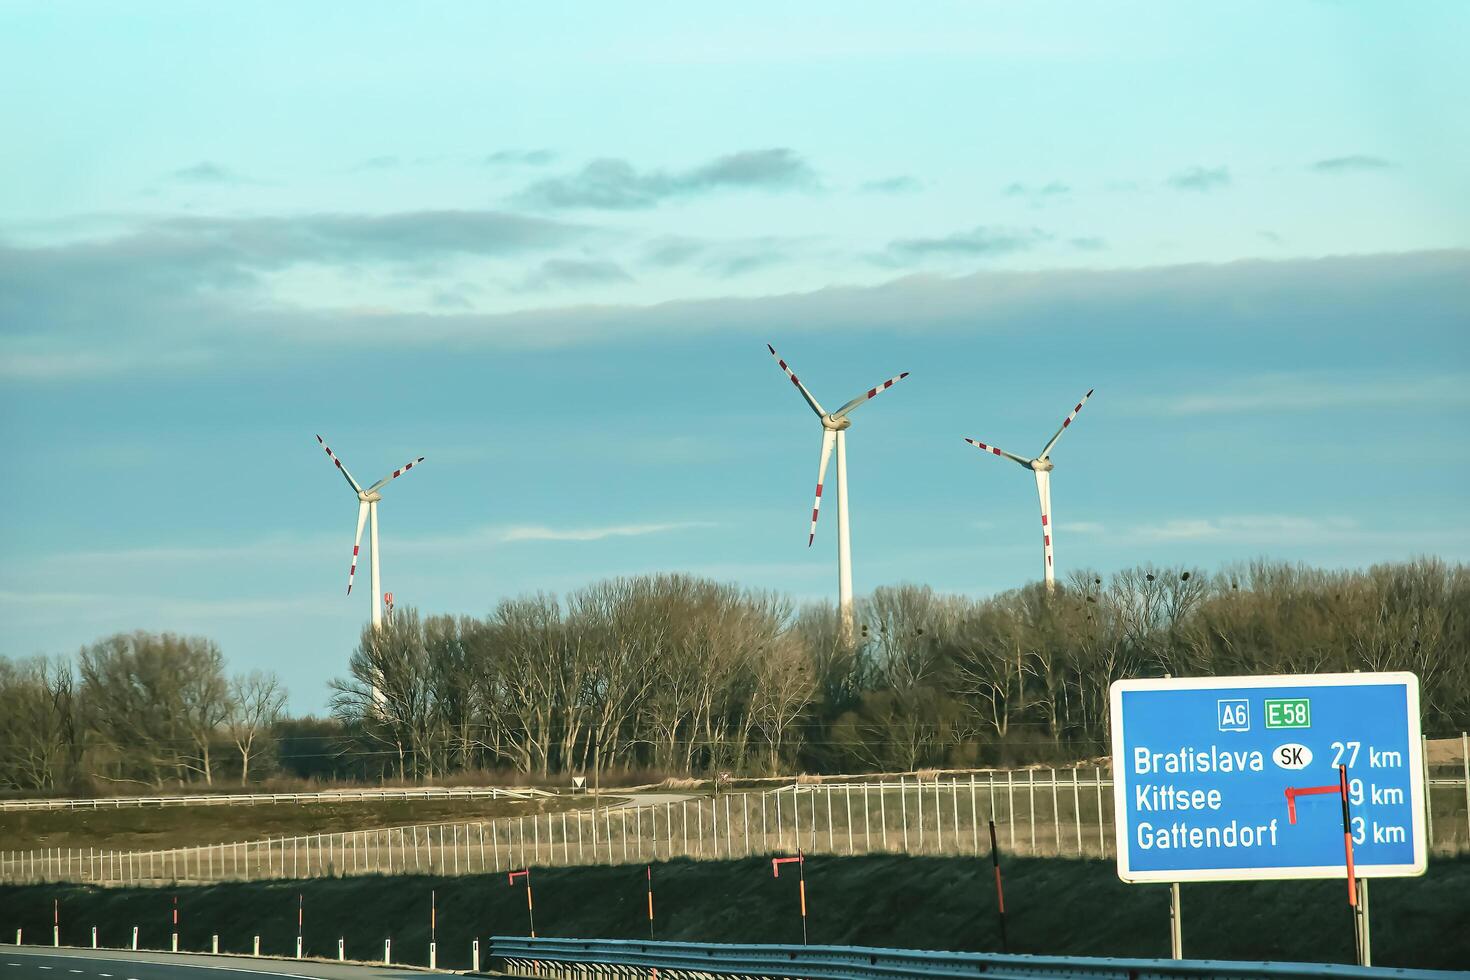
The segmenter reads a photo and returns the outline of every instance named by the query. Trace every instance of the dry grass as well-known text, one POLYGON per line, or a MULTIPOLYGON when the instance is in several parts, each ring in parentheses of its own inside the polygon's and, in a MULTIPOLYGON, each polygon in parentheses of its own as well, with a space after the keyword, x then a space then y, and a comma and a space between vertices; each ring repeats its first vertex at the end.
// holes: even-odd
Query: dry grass
POLYGON ((416 824, 473 820, 587 808, 592 805, 591 797, 566 795, 525 801, 499 800, 401 800, 172 807, 122 808, 7 812, 0 815, 0 850, 41 848, 160 849, 310 834, 331 833, 416 824))

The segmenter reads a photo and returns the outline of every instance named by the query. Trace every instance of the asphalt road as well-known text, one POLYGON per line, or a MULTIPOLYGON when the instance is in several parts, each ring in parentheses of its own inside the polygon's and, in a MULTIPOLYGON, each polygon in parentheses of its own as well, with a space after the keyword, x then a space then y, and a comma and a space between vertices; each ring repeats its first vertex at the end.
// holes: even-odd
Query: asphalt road
POLYGON ((156 952, 0 946, 0 980, 172 980, 228 980, 230 973, 295 980, 425 980, 426 971, 392 966, 342 964, 331 962, 156 952))

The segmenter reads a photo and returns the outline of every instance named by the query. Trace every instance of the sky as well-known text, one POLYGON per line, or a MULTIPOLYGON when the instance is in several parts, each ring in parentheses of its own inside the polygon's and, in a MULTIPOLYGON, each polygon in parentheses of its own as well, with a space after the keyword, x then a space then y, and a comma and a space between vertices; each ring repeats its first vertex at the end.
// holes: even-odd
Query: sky
POLYGON ((848 440, 855 590, 909 582, 982 597, 1039 579, 1042 560, 1036 487, 1021 468, 965 445, 967 436, 1031 457, 1086 390, 1097 391, 1051 456, 1057 571, 1184 563, 1209 570, 1259 557, 1345 568, 1423 556, 1470 557, 1470 123, 1461 108, 1470 86, 1470 7, 1458 2, 598 4, 358 3, 233 5, 0 3, 0 435, 9 458, 0 526, 0 655, 66 654, 117 631, 164 630, 212 637, 235 669, 276 670, 300 712, 322 711, 371 610, 365 563, 345 595, 357 503, 315 441, 322 434, 364 485, 419 455, 427 461, 386 488, 380 508, 384 589, 425 612, 485 615, 507 596, 567 592, 605 577, 681 571, 821 602, 836 597, 834 500, 806 546, 821 428, 765 349, 771 343, 829 410, 903 370, 911 376, 855 412, 848 440))

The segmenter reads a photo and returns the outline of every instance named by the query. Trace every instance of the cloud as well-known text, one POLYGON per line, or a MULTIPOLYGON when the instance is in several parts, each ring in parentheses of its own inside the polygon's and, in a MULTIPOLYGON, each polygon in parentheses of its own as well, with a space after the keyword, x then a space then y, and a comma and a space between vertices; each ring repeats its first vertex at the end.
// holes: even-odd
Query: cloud
POLYGON ((1007 186, 1002 192, 1005 196, 1023 198, 1036 205, 1044 203, 1049 199, 1057 198, 1069 194, 1071 190, 1070 186, 1059 181, 1053 181, 1040 185, 1030 185, 1019 182, 1014 182, 1007 186))
POLYGON ((910 259, 919 259, 931 256, 964 256, 979 257, 1009 254, 1028 250, 1049 239, 1049 235, 1036 228, 1010 228, 978 226, 973 229, 937 238, 915 238, 895 240, 888 245, 889 256, 910 259))
POLYGON ((865 193, 898 194, 915 192, 921 189, 923 185, 919 180, 911 176, 902 175, 864 182, 858 190, 865 193))
MULTIPOLYGON (((231 287, 230 275, 251 274, 232 245, 221 258, 192 238, 185 247, 153 237, 45 248, 0 248, 0 375, 11 381, 58 382, 113 376, 170 376, 212 370, 242 371, 351 344, 353 350, 544 350, 573 345, 609 345, 629 340, 718 334, 759 340, 759 324, 791 323, 815 334, 827 330, 943 332, 1039 331, 1063 339, 1079 328, 1075 310, 1088 309, 1086 336, 1094 336, 1098 324, 1112 324, 1120 345, 1143 344, 1133 323, 1189 323, 1197 335, 1229 338, 1233 351, 1278 343, 1285 321, 1302 342, 1380 344, 1383 322, 1401 323, 1404 343, 1442 337, 1453 325, 1470 320, 1470 250, 1133 268, 976 272, 960 276, 906 274, 877 285, 843 285, 778 295, 629 304, 569 305, 499 312, 369 311, 333 305, 305 306, 265 299, 256 289, 231 287)), ((1134 412, 1168 412, 1174 397, 1135 402, 1134 412)), ((977 244, 939 241, 947 248, 977 244)))
POLYGON ((1330 158, 1319 160, 1311 164, 1308 169, 1316 173, 1330 175, 1342 175, 1360 173, 1377 172, 1392 169, 1396 166, 1393 162, 1384 158, 1370 155, 1358 154, 1330 158))
POLYGON ((644 261, 651 265, 661 267, 674 267, 686 264, 707 251, 708 243, 694 238, 679 236, 665 236, 650 243, 645 252, 644 261))
POLYGON ((1239 543, 1276 543, 1291 541, 1338 539, 1359 530, 1356 522, 1346 518, 1324 518, 1274 514, 1228 516, 1208 518, 1178 518, 1132 528, 1131 535, 1138 538, 1160 541, 1198 541, 1226 539, 1239 543))
POLYGON ((397 155, 380 155, 365 160, 351 167, 349 172, 355 172, 396 169, 402 166, 402 160, 397 155))
POLYGON ((1274 373, 1241 380, 1204 391, 1141 403, 1147 412, 1174 415, 1273 413, 1351 408, 1380 408, 1470 405, 1470 375, 1458 374, 1420 375, 1410 378, 1345 377, 1314 373, 1274 373))
POLYGON ((1105 525, 1099 522, 1079 521, 1064 521, 1058 524, 1059 532, 1088 535, 1100 535, 1108 533, 1105 525))
POLYGON ((26 610, 55 610, 52 616, 43 616, 41 621, 87 621, 136 622, 141 619, 246 618, 285 613, 305 613, 322 614, 334 606, 329 600, 298 597, 240 599, 196 599, 167 596, 91 593, 57 593, 0 591, 0 606, 9 605, 26 610))
POLYGON ((719 157, 691 170, 675 173, 663 171, 640 172, 625 160, 607 158, 592 161, 575 174, 543 179, 530 185, 515 198, 522 204, 549 209, 581 208, 615 210, 647 209, 669 199, 733 189, 776 191, 814 189, 817 185, 815 171, 791 149, 775 148, 741 152, 719 157))
POLYGON ((552 150, 543 148, 531 150, 502 150, 491 153, 483 157, 481 161, 483 165, 492 167, 513 165, 542 166, 551 162, 555 159, 556 155, 552 150))
POLYGON ((644 261, 651 266, 662 268, 693 266, 707 274, 721 278, 729 278, 784 262, 791 258, 791 250, 799 244, 799 240, 771 237, 726 241, 710 241, 681 236, 665 236, 650 243, 645 252, 644 261))
POLYGON ((1169 177, 1167 183, 1175 189, 1202 193, 1229 186, 1231 182, 1231 176, 1228 167, 1222 166, 1209 168, 1200 166, 1195 166, 1179 172, 1169 177))
POLYGON ((633 282, 633 278, 622 267, 611 261, 574 259, 550 259, 542 263, 524 280, 519 288, 523 290, 539 290, 555 286, 575 286, 633 282))
POLYGON ((0 366, 0 375, 37 377, 85 374, 95 362, 116 359, 123 370, 141 354, 137 343, 143 336, 166 340, 156 353, 167 361, 191 358, 199 345, 220 334, 249 329, 245 324, 279 308, 260 294, 261 276, 303 264, 422 263, 462 256, 502 259, 545 251, 587 238, 591 229, 542 218, 488 211, 424 211, 379 215, 322 214, 251 218, 197 217, 150 219, 119 236, 32 247, 0 246, 0 366), (103 352, 95 342, 104 337, 116 340, 116 351, 103 352), (63 335, 77 342, 58 348, 54 341, 63 335))
POLYGON ((233 172, 218 164, 208 161, 201 161, 190 166, 182 168, 171 173, 170 178, 179 182, 208 184, 227 184, 250 183, 249 179, 233 172))
POLYGON ((615 525, 585 528, 554 528, 538 525, 530 525, 511 527, 500 532, 499 540, 507 543, 533 541, 560 542, 586 542, 603 540, 611 538, 636 537, 677 531, 713 527, 714 523, 701 521, 675 522, 615 525))

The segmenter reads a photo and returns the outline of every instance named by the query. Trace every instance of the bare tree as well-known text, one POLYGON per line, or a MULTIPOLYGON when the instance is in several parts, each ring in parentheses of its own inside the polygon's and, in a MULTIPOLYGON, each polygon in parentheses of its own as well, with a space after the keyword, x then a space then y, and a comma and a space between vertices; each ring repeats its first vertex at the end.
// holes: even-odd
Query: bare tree
POLYGON ((225 722, 230 737, 241 757, 241 783, 248 782, 252 757, 257 753, 256 741, 274 726, 284 711, 287 695, 277 674, 257 671, 235 676, 230 683, 225 722))

